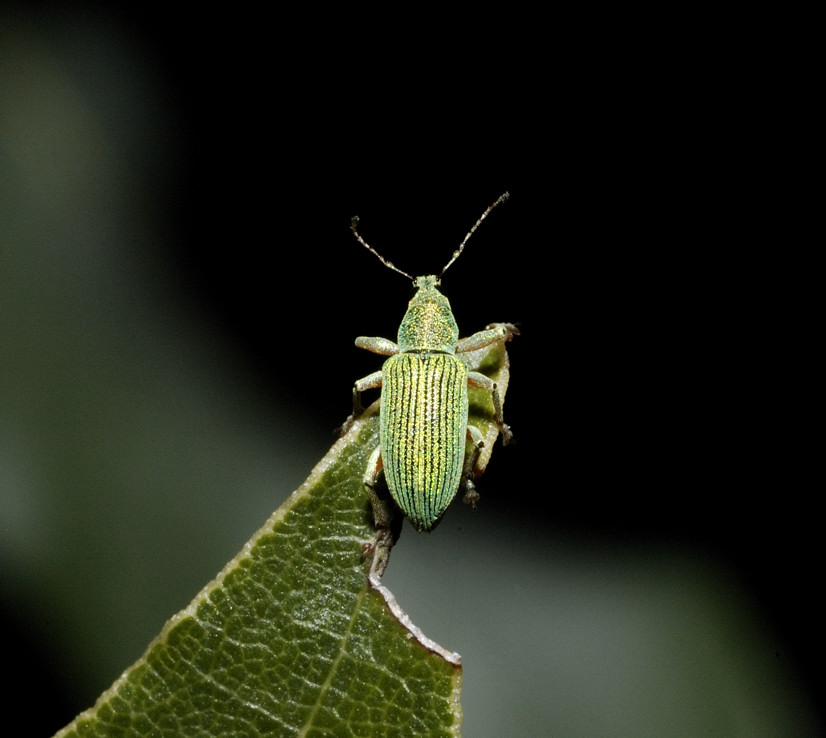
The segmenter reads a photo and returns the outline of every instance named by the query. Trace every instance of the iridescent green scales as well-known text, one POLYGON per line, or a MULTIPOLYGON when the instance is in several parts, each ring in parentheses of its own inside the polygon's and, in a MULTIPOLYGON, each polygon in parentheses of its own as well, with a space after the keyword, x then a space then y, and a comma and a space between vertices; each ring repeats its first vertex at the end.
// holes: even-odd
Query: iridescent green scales
POLYGON ((445 511, 458 490, 464 461, 467 430, 468 404, 467 388, 468 372, 464 364, 451 353, 400 353, 387 359, 382 370, 383 377, 381 397, 380 438, 385 479, 394 500, 419 530, 429 530, 445 511))

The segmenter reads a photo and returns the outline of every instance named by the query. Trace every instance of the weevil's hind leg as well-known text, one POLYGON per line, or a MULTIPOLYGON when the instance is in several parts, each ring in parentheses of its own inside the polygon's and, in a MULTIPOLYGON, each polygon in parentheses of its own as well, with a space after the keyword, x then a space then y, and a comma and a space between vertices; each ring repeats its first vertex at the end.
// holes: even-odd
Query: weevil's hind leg
POLYGON ((389 562, 390 553, 396 542, 390 527, 377 530, 375 538, 369 543, 365 545, 365 552, 372 554, 372 560, 370 568, 370 576, 381 577, 386 569, 389 562))
POLYGON ((403 520, 398 515, 394 515, 394 510, 389 500, 380 496, 377 490, 379 480, 383 473, 383 464, 381 454, 381 447, 377 446, 369 458, 363 481, 373 513, 374 525, 376 529, 376 536, 371 542, 365 545, 365 553, 372 553, 371 575, 381 576, 386 568, 389 561, 390 551, 398 538, 403 520))
POLYGON ((476 490, 473 480, 476 476, 477 466, 481 450, 484 446, 484 441, 481 432, 474 426, 468 424, 467 431, 467 436, 473 447, 470 453, 466 455, 461 481, 464 491, 463 503, 472 505, 475 508, 479 498, 479 494, 476 490))
POLYGON ((497 384, 490 378, 478 372, 468 372, 468 381, 469 385, 483 389, 491 393, 492 400, 494 408, 494 415, 493 419, 499 430, 502 436, 503 445, 507 445, 513 439, 513 435, 509 425, 504 423, 501 399, 498 390, 497 384))

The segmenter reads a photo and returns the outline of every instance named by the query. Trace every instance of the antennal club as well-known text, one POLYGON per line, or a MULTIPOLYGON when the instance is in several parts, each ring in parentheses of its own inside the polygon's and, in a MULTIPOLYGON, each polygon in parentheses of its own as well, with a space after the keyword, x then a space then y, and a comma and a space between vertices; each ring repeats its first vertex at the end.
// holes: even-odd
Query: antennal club
POLYGON ((482 222, 496 206, 506 201, 509 197, 509 193, 505 192, 493 203, 489 206, 479 218, 464 238, 459 247, 453 254, 451 259, 440 272, 439 276, 443 275, 447 270, 460 255, 469 239, 482 222))
POLYGON ((353 216, 351 220, 351 230, 356 238, 364 247, 378 258, 386 267, 403 275, 412 281, 414 281, 413 277, 397 268, 393 263, 387 260, 361 238, 357 231, 357 225, 359 220, 358 216, 353 216))

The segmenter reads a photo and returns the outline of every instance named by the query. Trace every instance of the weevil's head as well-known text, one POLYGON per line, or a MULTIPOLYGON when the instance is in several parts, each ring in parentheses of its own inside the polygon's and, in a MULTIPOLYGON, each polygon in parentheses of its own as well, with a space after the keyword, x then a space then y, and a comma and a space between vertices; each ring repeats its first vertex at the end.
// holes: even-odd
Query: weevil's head
POLYGON ((430 351, 453 354, 459 337, 459 331, 448 300, 439 290, 440 278, 434 275, 416 277, 413 283, 417 290, 410 302, 399 329, 397 341, 401 352, 430 351))

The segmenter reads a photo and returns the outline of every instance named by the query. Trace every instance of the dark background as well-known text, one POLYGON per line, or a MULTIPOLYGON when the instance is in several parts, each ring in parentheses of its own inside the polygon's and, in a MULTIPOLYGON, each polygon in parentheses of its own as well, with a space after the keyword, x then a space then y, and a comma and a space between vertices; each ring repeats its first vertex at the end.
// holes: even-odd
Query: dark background
MULTIPOLYGON (((184 19, 119 11, 102 21, 98 9, 86 7, 70 14, 46 13, 30 20, 27 29, 58 52, 77 85, 106 85, 97 48, 90 51, 82 29, 116 28, 160 90, 155 128, 126 151, 145 174, 134 195, 165 236, 144 246, 143 265, 171 292, 184 294, 213 331, 222 333, 266 386, 290 389, 281 399, 332 430, 347 416, 351 381, 378 368, 377 358, 352 347, 355 335, 395 336, 411 287, 362 248, 349 233, 350 216, 360 215, 360 234, 388 259, 413 275, 439 271, 483 209, 507 189, 512 197, 489 216, 442 282, 464 336, 496 321, 518 322, 523 333, 511 345, 512 380, 505 412, 518 443, 496 454, 479 490, 508 488, 509 496, 482 496, 490 515, 560 526, 612 541, 680 541, 701 548, 736 570, 793 652, 787 656, 815 691, 823 643, 815 599, 819 556, 813 485, 803 472, 812 447, 796 416, 806 397, 804 362, 790 326, 800 295, 789 268, 786 205, 774 174, 778 165, 738 65, 711 73, 699 56, 664 57, 668 44, 608 46, 562 43, 557 34, 520 36, 531 18, 467 29, 436 28, 429 43, 409 42, 403 25, 380 30, 366 19, 329 19, 325 34, 312 33, 305 19, 184 19)), ((117 132, 122 109, 98 110, 117 132)), ((87 703, 64 706, 62 725, 87 703)))

